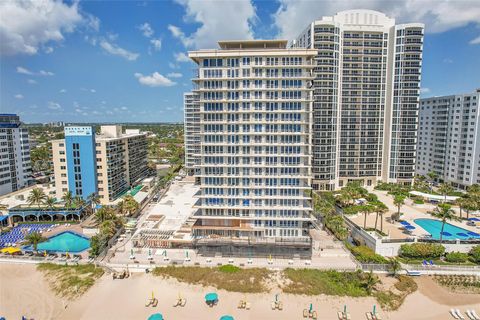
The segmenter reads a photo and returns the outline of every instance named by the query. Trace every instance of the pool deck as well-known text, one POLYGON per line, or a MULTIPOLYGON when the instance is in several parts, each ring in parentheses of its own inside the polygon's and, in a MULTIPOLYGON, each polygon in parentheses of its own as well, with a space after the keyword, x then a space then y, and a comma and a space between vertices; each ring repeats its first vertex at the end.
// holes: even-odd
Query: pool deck
MULTIPOLYGON (((393 203, 393 196, 388 195, 386 191, 370 190, 370 191, 378 196, 379 200, 383 202, 390 210, 384 215, 383 230, 391 239, 402 239, 414 237, 425 237, 430 235, 426 230, 414 223, 414 220, 419 218, 434 219, 428 212, 435 210, 436 205, 428 203, 421 205, 413 204, 413 200, 407 199, 405 201, 405 205, 402 206, 401 211, 403 214, 401 218, 417 228, 411 232, 406 233, 400 223, 396 222, 392 222, 391 217, 393 213, 397 212, 397 208, 393 203)), ((448 223, 460 228, 473 232, 480 233, 480 227, 467 226, 466 221, 447 221, 448 223)), ((359 226, 363 228, 364 222, 364 214, 360 214, 347 217, 359 226)), ((373 228, 375 223, 375 213, 374 213, 367 216, 367 228, 373 228)), ((376 228, 380 230, 380 217, 376 228)), ((459 214, 459 210, 458 207, 453 207, 454 210, 459 214)), ((471 213, 470 217, 480 217, 471 213)), ((467 213, 463 212, 463 217, 465 217, 467 213)))

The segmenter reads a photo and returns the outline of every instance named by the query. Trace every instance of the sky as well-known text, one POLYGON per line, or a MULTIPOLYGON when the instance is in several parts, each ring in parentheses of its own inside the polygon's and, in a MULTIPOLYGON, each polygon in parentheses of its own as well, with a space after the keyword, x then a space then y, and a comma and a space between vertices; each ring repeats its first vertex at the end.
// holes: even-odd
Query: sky
POLYGON ((414 0, 364 0, 306 1, 278 0, 272 1, 236 0, 114 1, 55 1, 51 0, 23 1, 1 0, 0 5, 0 113, 18 113, 26 123, 59 121, 72 122, 183 122, 183 93, 191 90, 191 79, 195 65, 186 57, 189 50, 216 48, 218 39, 293 39, 314 19, 348 9, 369 9, 381 11, 396 19, 397 23, 421 22, 426 24, 421 91, 423 97, 471 92, 480 86, 480 1, 414 0))

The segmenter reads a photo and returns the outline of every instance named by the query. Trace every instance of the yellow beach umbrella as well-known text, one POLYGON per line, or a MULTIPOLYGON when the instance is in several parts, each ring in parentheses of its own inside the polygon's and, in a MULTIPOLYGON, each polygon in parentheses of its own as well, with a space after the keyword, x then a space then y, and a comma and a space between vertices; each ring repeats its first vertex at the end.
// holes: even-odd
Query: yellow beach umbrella
POLYGON ((21 252, 22 251, 18 248, 12 247, 8 247, 6 248, 2 248, 4 249, 0 250, 2 253, 14 254, 15 253, 21 252))

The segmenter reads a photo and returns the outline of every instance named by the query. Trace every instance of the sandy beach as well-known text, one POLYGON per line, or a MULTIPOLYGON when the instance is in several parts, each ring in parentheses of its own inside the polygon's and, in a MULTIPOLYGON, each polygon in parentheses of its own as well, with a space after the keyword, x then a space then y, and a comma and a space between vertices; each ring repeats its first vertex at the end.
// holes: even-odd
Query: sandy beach
MULTIPOLYGON (((229 314, 239 320, 270 319, 302 319, 302 311, 312 303, 320 319, 337 319, 336 314, 346 304, 353 319, 366 319, 365 312, 371 311, 374 304, 381 310, 374 298, 354 298, 326 296, 322 295, 313 297, 289 295, 273 291, 269 294, 243 294, 184 284, 172 279, 164 280, 149 274, 133 274, 130 278, 122 280, 112 280, 109 275, 105 275, 83 296, 73 301, 64 301, 54 296, 42 274, 35 270, 35 265, 22 265, 0 264, 0 316, 4 316, 8 319, 18 319, 23 315, 37 319, 146 319, 151 313, 160 312, 167 319, 219 319, 221 315, 229 314), (219 304, 211 309, 204 303, 204 294, 215 290, 219 295, 219 304), (279 299, 284 303, 284 311, 272 311, 269 307, 275 293, 280 293, 279 299), (151 296, 152 290, 159 301, 158 307, 154 308, 144 306, 146 299, 151 296), (237 310, 238 301, 245 298, 251 303, 251 310, 237 310), (188 300, 186 306, 174 308, 173 305, 179 293, 188 300)), ((463 312, 468 308, 475 308, 480 311, 480 295, 457 294, 451 293, 440 287, 429 278, 418 278, 419 290, 406 298, 405 302, 399 310, 389 313, 380 311, 384 319, 451 319, 447 311, 454 306, 463 312)))

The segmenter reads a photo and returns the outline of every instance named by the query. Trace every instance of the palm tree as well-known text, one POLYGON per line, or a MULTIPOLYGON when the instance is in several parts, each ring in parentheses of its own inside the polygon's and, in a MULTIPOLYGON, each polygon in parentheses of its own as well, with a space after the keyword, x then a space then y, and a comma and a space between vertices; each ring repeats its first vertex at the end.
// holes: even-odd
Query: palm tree
POLYGON ((360 211, 361 212, 364 214, 364 229, 366 229, 366 225, 367 215, 373 212, 374 212, 375 209, 373 205, 369 204, 366 204, 361 206, 360 211))
POLYGON ((378 201, 373 204, 374 208, 374 212, 376 213, 375 226, 375 231, 377 228, 377 224, 378 218, 380 215, 381 219, 381 230, 380 230, 383 234, 383 214, 387 212, 388 211, 388 207, 382 202, 378 201))
POLYGON ((32 189, 27 199, 27 201, 29 204, 31 206, 35 204, 39 206, 40 208, 40 206, 46 198, 47 197, 43 190, 40 188, 36 188, 32 189))
POLYGON ((124 210, 130 215, 138 210, 139 206, 138 202, 130 195, 128 195, 124 197, 123 206, 124 204, 124 210))
POLYGON ((47 205, 45 206, 51 210, 53 210, 55 207, 56 199, 52 197, 48 197, 44 200, 44 204, 47 205))
POLYGON ((115 220, 116 217, 113 209, 109 207, 103 207, 98 210, 97 210, 95 214, 95 218, 98 223, 101 223, 108 220, 115 220))
POLYGON ((439 218, 442 222, 442 224, 440 236, 440 243, 442 242, 444 227, 447 220, 459 220, 459 219, 455 214, 454 210, 452 210, 450 205, 448 204, 442 203, 444 204, 439 204, 435 210, 432 214, 434 217, 439 218))
POLYGON ((366 275, 363 281, 363 285, 365 288, 368 294, 371 294, 376 285, 380 282, 379 278, 371 271, 368 273, 366 273, 366 275))
POLYGON ((87 198, 87 202, 91 204, 91 213, 94 213, 96 206, 100 204, 100 198, 97 193, 93 192, 95 193, 91 193, 87 198))
POLYGON ((77 209, 82 207, 86 205, 86 201, 80 196, 78 195, 73 198, 73 204, 76 209, 77 207, 77 209))
POLYGON ((65 205, 68 209, 69 208, 72 206, 73 200, 73 196, 71 191, 67 191, 62 197, 62 199, 65 203, 65 205))
POLYGON ((106 220, 100 224, 100 233, 108 236, 109 238, 115 234, 116 230, 116 226, 114 221, 110 220, 106 220))
POLYGON ((388 267, 390 272, 391 272, 394 277, 396 277, 397 273, 402 269, 401 263, 395 258, 394 257, 389 259, 389 267, 388 267))
POLYGON ((28 234, 25 238, 25 239, 27 243, 32 245, 35 252, 36 251, 37 253, 38 244, 42 242, 46 241, 46 237, 45 239, 41 234, 37 232, 35 232, 28 234))
POLYGON ((448 183, 443 183, 439 186, 438 190, 443 196, 444 194, 444 202, 446 202, 446 199, 447 195, 454 191, 453 187, 448 183))
POLYGON ((401 208, 405 203, 405 197, 401 195, 395 195, 393 203, 397 208, 398 209, 397 216, 394 220, 396 220, 400 219, 400 212, 401 208))

